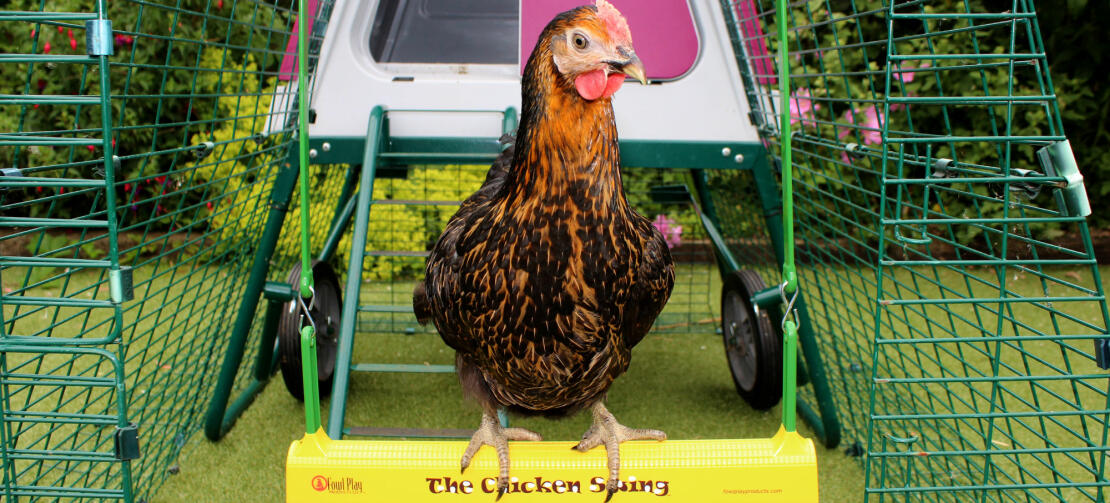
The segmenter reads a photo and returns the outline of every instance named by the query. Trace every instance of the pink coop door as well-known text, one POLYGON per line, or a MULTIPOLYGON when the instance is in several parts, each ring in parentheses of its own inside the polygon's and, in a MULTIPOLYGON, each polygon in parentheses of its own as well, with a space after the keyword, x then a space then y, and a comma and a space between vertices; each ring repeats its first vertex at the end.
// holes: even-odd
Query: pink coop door
MULTIPOLYGON (((647 76, 650 80, 672 80, 680 77, 690 70, 697 58, 699 45, 695 24, 687 0, 609 0, 622 13, 628 22, 637 54, 643 62, 647 76)), ((520 14, 521 18, 520 66, 521 72, 544 27, 557 14, 591 2, 593 0, 521 0, 520 14)))

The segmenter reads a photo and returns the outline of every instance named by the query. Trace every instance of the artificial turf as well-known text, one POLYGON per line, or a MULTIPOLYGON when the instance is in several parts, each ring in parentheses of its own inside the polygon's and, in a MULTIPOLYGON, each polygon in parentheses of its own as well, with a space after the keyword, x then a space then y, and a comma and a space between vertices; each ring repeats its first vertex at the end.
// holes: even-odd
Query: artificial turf
MULTIPOLYGON (((629 426, 661 428, 672 438, 748 438, 773 436, 779 425, 781 408, 755 412, 735 393, 724 356, 720 336, 712 334, 650 336, 634 350, 632 367, 612 386, 607 404, 616 417, 629 426)), ((289 396, 279 377, 271 383, 224 439, 213 444, 197 434, 178 464, 176 475, 171 476, 155 497, 156 502, 238 501, 249 502, 270 502, 283 500, 284 458, 290 443, 304 433, 302 403, 289 396)), ((475 428, 480 414, 476 407, 463 401, 456 377, 452 374, 411 374, 355 373, 349 394, 347 424, 365 426, 451 428, 475 428)), ((356 351, 364 360, 449 363, 454 356, 435 336, 362 335, 356 351)), ((837 502, 856 501, 863 490, 861 463, 839 451, 818 446, 818 466, 822 501, 837 502)), ((576 440, 589 425, 588 413, 561 420, 534 418, 513 420, 513 424, 538 431, 548 440, 576 440)), ((799 431, 812 438, 812 432, 803 424, 799 431)), ((326 417, 328 401, 322 406, 326 417)))

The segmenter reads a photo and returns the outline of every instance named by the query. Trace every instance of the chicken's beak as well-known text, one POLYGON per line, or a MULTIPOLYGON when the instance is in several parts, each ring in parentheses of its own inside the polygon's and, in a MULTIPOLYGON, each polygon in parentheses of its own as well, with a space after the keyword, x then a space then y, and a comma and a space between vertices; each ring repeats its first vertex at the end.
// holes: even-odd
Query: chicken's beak
POLYGON ((643 85, 647 85, 648 81, 646 77, 643 65, 640 59, 634 54, 633 54, 629 62, 623 65, 621 69, 621 72, 633 78, 643 85))

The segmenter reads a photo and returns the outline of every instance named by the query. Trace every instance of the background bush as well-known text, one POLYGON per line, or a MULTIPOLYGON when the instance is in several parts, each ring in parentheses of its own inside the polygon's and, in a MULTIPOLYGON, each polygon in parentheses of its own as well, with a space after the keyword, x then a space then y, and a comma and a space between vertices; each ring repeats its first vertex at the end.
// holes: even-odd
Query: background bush
MULTIPOLYGON (((158 212, 157 201, 183 185, 221 179, 250 162, 253 147, 220 149, 221 141, 238 136, 246 129, 262 131, 258 110, 268 110, 281 51, 257 52, 249 58, 245 51, 222 49, 204 50, 198 59, 198 66, 226 69, 222 72, 198 72, 183 68, 127 72, 122 68, 113 68, 114 93, 134 95, 221 93, 229 96, 216 99, 178 100, 114 99, 113 114, 120 129, 115 137, 117 154, 124 157, 212 142, 218 147, 193 176, 179 176, 189 170, 161 164, 169 156, 150 156, 151 162, 123 162, 116 179, 129 181, 118 194, 134 212, 158 212), (248 71, 244 79, 225 77, 229 67, 248 71), (130 126, 147 125, 156 120, 166 127, 126 129, 130 126), (212 117, 230 117, 238 115, 242 120, 213 122, 212 117)), ((1039 6, 1040 23, 1065 126, 1092 199, 1110 194, 1110 136, 1106 122, 1110 107, 1107 57, 1102 50, 1109 38, 1101 20, 1110 18, 1110 4, 1100 0, 1068 0, 1039 6)), ((251 25, 229 22, 235 20, 259 26, 289 26, 288 11, 261 9, 251 2, 180 0, 180 8, 205 12, 208 17, 149 15, 110 1, 109 9, 116 33, 114 61, 135 65, 156 64, 196 48, 151 35, 172 33, 176 39, 202 40, 216 33, 226 38, 224 46, 250 45, 251 25)), ((50 65, 2 64, 0 78, 10 94, 99 94, 95 71, 63 75, 50 65)), ((75 114, 72 107, 6 105, 0 112, 0 131, 50 131, 87 130, 100 124, 98 109, 90 106, 75 114)), ((66 54, 85 53, 83 29, 10 22, 0 24, 0 37, 9 53, 37 53, 66 54)), ((27 168, 69 165, 55 176, 88 177, 100 158, 99 148, 5 148, 0 164, 27 168)), ((814 94, 867 94, 866 82, 841 79, 814 79, 805 84, 814 94)), ((86 0, 51 0, 44 6, 33 0, 10 0, 4 7, 10 10, 84 11, 89 7, 86 0)), ((624 178, 630 193, 637 194, 650 185, 683 181, 678 174, 632 171, 624 178)), ((805 55, 798 71, 835 67, 832 53, 805 55)), ((220 214, 220 200, 201 200, 203 191, 194 191, 195 204, 210 206, 215 225, 237 218, 233 213, 220 214)), ((840 43, 851 43, 854 36, 872 40, 885 36, 885 26, 862 24, 863 34, 842 33, 840 43)), ((413 215, 397 207, 377 213, 395 222, 428 220, 427 215, 413 215)), ((972 0, 972 9, 999 12, 1009 9, 1010 0, 972 0)), ((238 198, 264 197, 261 187, 225 188, 232 204, 238 198)), ((945 80, 946 92, 982 88, 981 83, 970 77, 964 81, 945 80)), ((701 229, 692 213, 673 215, 693 239, 701 229)), ((905 85, 905 93, 928 92, 933 83, 929 78, 917 78, 905 85)), ((73 204, 55 210, 54 217, 79 217, 89 205, 73 204)), ((1095 226, 1110 226, 1110 212, 1096 210, 1090 221, 1095 226)), ((993 90, 1006 86, 1004 72, 992 72, 989 87, 993 90)), ((986 151, 960 152, 967 163, 994 155, 986 151)), ((394 234, 417 236, 435 231, 435 225, 405 233, 394 225, 394 234)), ((163 231, 190 224, 186 218, 167 219, 163 231)), ((948 0, 933 2, 937 11, 959 7, 961 2, 948 0)), ((414 189, 402 183, 389 186, 397 198, 414 189)), ((828 118, 839 121, 848 110, 828 108, 828 118)), ((847 0, 832 0, 833 9, 853 9, 847 0)), ((877 47, 868 64, 873 69, 882 63, 877 47)), ((421 171, 415 179, 437 180, 434 171, 421 171)), ((853 5, 858 10, 881 5, 874 0, 853 5)), ((1025 119, 1031 129, 1046 118, 1033 116, 1025 119)), ((43 206, 31 205, 21 210, 31 216, 43 206)), ((868 119, 859 109, 853 121, 861 124, 868 119)), ((849 66, 869 66, 862 61, 848 61, 849 66)), ((273 47, 283 47, 284 40, 274 40, 273 47)), ((927 124, 930 117, 914 117, 927 124)), ((977 120, 968 116, 969 127, 977 120)), ((853 140, 865 144, 866 137, 853 140)), ((418 246, 417 240, 404 246, 418 246)))

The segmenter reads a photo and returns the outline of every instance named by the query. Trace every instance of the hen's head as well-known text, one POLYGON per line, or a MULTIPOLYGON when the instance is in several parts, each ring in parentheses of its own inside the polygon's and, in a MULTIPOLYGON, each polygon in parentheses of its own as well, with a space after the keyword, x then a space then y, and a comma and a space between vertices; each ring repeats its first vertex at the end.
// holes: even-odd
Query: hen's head
POLYGON ((647 83, 643 67, 633 48, 631 34, 627 22, 618 10, 605 0, 597 0, 595 6, 583 6, 558 16, 545 31, 548 35, 547 42, 556 71, 565 82, 571 84, 581 97, 590 101, 611 96, 622 86, 626 75, 634 78, 643 84, 647 83))

